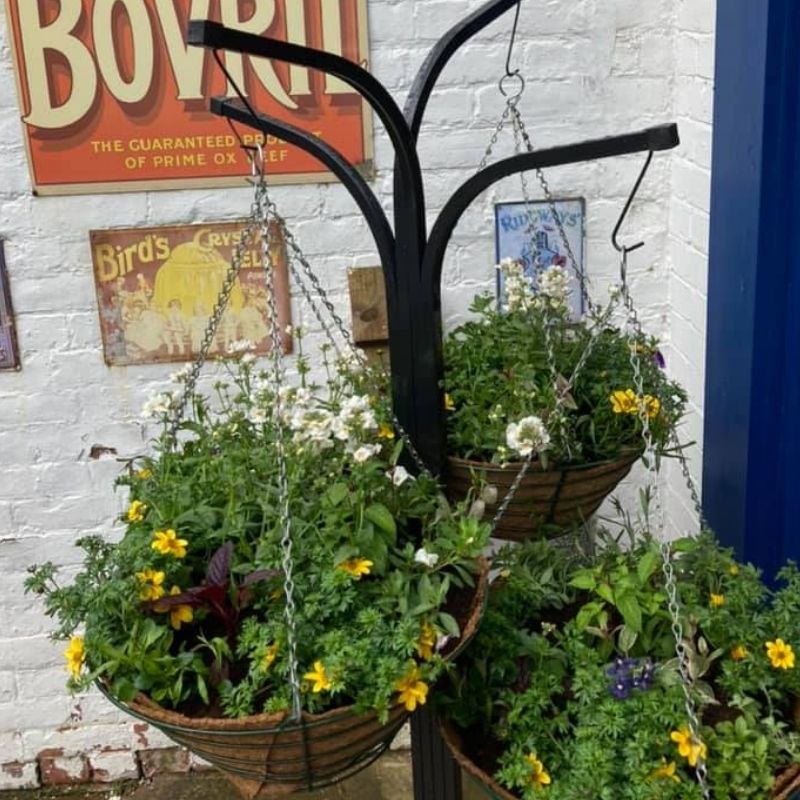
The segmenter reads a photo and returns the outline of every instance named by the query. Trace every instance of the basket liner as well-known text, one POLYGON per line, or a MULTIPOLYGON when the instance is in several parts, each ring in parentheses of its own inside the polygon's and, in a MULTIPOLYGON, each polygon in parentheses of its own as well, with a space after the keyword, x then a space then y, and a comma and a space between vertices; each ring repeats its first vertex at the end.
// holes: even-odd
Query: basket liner
MULTIPOLYGON (((539 464, 531 464, 506 512, 493 533, 494 538, 523 541, 535 536, 543 525, 566 527, 582 523, 595 513, 606 498, 628 474, 641 455, 636 451, 614 460, 553 470, 542 470, 539 464)), ((510 463, 504 467, 491 463, 458 458, 450 456, 448 460, 446 483, 451 499, 456 501, 464 498, 473 484, 473 474, 483 474, 488 482, 497 487, 500 502, 515 481, 523 464, 519 462, 510 463)))
MULTIPOLYGON (((362 769, 385 751, 410 714, 400 704, 391 708, 387 724, 382 723, 375 712, 356 713, 351 705, 318 714, 302 713, 302 724, 290 721, 286 712, 255 715, 237 719, 223 718, 195 718, 165 709, 141 693, 131 703, 118 705, 136 717, 148 722, 179 744, 218 767, 247 799, 281 797, 338 782, 362 769)), ((477 631, 487 596, 489 564, 482 558, 475 591, 461 621, 462 636, 444 649, 443 654, 449 659, 454 658, 468 643, 477 631)))
MULTIPOLYGON (((454 758, 464 771, 478 784, 484 789, 486 796, 495 800, 518 800, 520 799, 501 786, 489 775, 463 753, 463 740, 460 732, 454 725, 440 716, 438 720, 439 729, 443 739, 454 758)), ((793 765, 777 777, 773 791, 772 800, 793 800, 800 787, 800 765, 793 765)))

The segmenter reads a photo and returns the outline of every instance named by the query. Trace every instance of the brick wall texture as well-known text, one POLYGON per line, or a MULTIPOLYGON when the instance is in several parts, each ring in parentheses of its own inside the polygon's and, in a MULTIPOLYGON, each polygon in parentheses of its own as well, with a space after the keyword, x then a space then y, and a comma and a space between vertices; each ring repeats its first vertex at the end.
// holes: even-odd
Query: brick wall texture
MULTIPOLYGON (((46 638, 51 625, 35 601, 21 593, 27 565, 47 559, 73 567, 77 557, 74 539, 87 533, 115 534, 113 519, 126 502, 111 486, 120 466, 114 457, 89 458, 94 445, 115 449, 120 458, 143 452, 148 439, 139 411, 151 392, 166 389, 170 367, 148 366, 109 369, 103 362, 88 239, 89 229, 201 222, 242 217, 250 205, 247 189, 179 191, 41 199, 31 195, 4 9, 0 3, 0 233, 4 239, 24 370, 0 376, 0 789, 89 780, 106 781, 161 769, 191 769, 192 762, 175 752, 151 753, 170 744, 154 731, 132 724, 95 693, 73 698, 65 693, 61 649, 46 638)), ((679 152, 657 157, 623 235, 647 241, 630 266, 631 284, 646 327, 666 340, 671 368, 693 395, 685 434, 701 440, 714 16, 714 0, 525 0, 515 60, 528 81, 521 106, 537 147, 638 129, 677 117, 684 139, 679 152)), ((497 87, 506 55, 511 14, 470 42, 445 70, 421 134, 421 151, 432 219, 449 195, 478 166, 504 104, 497 87)), ((349 196, 337 185, 276 186, 273 195, 346 320, 346 268, 377 263, 372 241, 349 196)), ((438 35, 479 4, 479 0, 369 0, 372 69, 402 103, 416 70, 438 35)), ((555 195, 587 198, 587 267, 599 298, 619 269, 609 235, 643 160, 639 156, 551 170, 549 177, 555 195)), ((449 249, 444 275, 444 316, 449 327, 463 319, 474 292, 494 286, 494 201, 521 199, 519 180, 507 179, 477 201, 461 223, 449 249)), ((391 149, 377 124, 375 192, 385 207, 391 207, 391 149)), ((682 526, 692 525, 691 509, 676 473, 667 492, 667 513, 682 526)), ((293 308, 294 322, 315 326, 297 297, 293 308)), ((500 138, 496 155, 512 152, 511 135, 500 138)))

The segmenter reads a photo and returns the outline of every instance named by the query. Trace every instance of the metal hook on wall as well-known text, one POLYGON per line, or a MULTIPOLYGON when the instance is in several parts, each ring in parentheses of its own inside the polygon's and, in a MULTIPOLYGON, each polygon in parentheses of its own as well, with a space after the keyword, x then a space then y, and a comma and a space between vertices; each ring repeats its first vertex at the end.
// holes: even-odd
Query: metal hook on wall
POLYGON ((625 257, 630 253, 644 246, 644 240, 633 245, 624 245, 619 243, 618 236, 621 228, 627 217, 638 192, 651 164, 654 155, 654 151, 650 150, 645 163, 629 196, 612 234, 611 241, 614 248, 625 257))
POLYGON ((511 60, 516 42, 516 38, 520 17, 522 0, 518 0, 511 35, 505 68, 506 73, 506 77, 510 78, 520 75, 520 71, 518 68, 513 70, 511 68, 511 60))

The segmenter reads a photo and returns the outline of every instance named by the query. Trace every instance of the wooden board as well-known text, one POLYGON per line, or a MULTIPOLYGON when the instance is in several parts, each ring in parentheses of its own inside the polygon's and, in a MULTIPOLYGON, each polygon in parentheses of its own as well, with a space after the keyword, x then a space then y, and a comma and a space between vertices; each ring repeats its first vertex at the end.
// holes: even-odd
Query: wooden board
POLYGON ((384 277, 382 267, 365 267, 348 269, 348 279, 352 318, 353 340, 368 356, 369 361, 381 361, 388 366, 388 318, 384 277))

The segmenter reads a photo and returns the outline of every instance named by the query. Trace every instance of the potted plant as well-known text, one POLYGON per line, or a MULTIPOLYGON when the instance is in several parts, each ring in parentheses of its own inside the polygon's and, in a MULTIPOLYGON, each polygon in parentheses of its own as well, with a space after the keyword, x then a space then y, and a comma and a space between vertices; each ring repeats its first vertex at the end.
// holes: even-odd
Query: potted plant
POLYGON ((571 317, 568 273, 557 264, 539 273, 535 293, 520 263, 506 258, 498 267, 503 276, 504 298, 500 308, 490 295, 478 295, 471 308, 477 317, 453 330, 445 341, 445 383, 448 417, 449 471, 448 484, 452 497, 462 497, 478 476, 499 489, 500 500, 516 480, 526 458, 531 465, 493 536, 516 540, 549 533, 587 520, 638 459, 642 448, 642 414, 646 415, 658 454, 666 453, 672 431, 683 413, 687 395, 665 376, 657 341, 627 334, 609 325, 609 312, 592 309, 578 321, 571 317), (634 359, 640 366, 643 391, 636 392, 634 359))
POLYGON ((625 549, 610 541, 592 561, 577 558, 544 542, 532 542, 499 556, 500 579, 492 586, 487 614, 479 635, 454 668, 446 694, 441 694, 446 738, 461 762, 490 797, 565 800, 689 800, 702 797, 695 773, 701 761, 706 765, 711 793, 715 800, 740 800, 793 797, 800 785, 800 735, 795 728, 794 707, 800 681, 796 652, 800 644, 800 572, 793 563, 783 568, 776 590, 768 587, 755 567, 740 564, 708 534, 698 539, 677 541, 673 561, 680 600, 681 634, 687 652, 691 694, 696 704, 700 729, 695 737, 689 724, 658 543, 645 539, 625 549))
POLYGON ((227 771, 246 796, 285 794, 330 782, 363 766, 383 750, 410 713, 423 705, 447 658, 474 632, 481 611, 480 554, 488 538, 487 525, 449 506, 431 476, 413 477, 399 462, 403 445, 384 397, 369 393, 374 375, 324 355, 328 379, 322 387, 311 383, 301 354, 299 384, 275 390, 243 346, 224 366, 214 400, 195 392, 176 445, 168 434, 176 398, 169 394, 153 398, 145 409, 165 426, 152 457, 142 459, 118 482, 131 490, 121 538, 115 543, 93 535, 78 542, 85 552, 83 569, 71 583, 61 584, 52 563, 33 568, 26 588, 44 596, 47 612, 59 622, 53 637, 65 641, 70 689, 85 691, 95 680, 113 701, 227 771), (281 508, 280 438, 287 456, 288 517, 281 508), (296 697, 303 710, 300 719, 291 714, 296 697))

